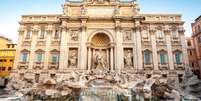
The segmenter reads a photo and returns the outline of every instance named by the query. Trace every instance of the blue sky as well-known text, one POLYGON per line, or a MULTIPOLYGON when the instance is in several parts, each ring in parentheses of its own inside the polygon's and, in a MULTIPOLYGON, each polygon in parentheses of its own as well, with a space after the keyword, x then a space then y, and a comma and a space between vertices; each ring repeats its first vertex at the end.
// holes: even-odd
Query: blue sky
MULTIPOLYGON (((26 14, 58 14, 62 13, 62 9, 61 4, 63 4, 65 0, 1 0, 0 5, 0 34, 5 36, 11 39, 15 42, 17 42, 18 35, 17 31, 19 26, 18 23, 20 20, 21 15, 26 14)), ((183 15, 182 20, 186 22, 184 26, 186 30, 185 34, 187 35, 185 36, 190 36, 192 32, 191 31, 191 24, 194 20, 196 18, 200 15, 201 15, 201 10, 200 3, 201 5, 201 0, 138 0, 141 9, 141 13, 166 13, 181 14, 183 15)))

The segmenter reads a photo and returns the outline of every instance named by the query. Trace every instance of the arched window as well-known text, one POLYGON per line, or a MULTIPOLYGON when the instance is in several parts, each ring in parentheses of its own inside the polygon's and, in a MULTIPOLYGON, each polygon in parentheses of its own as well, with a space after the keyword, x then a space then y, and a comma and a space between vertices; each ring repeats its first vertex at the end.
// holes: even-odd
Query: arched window
POLYGON ((182 62, 182 52, 180 51, 175 51, 174 57, 175 55, 175 63, 177 64, 181 64, 182 62))
POLYGON ((21 59, 20 57, 21 62, 27 62, 28 60, 28 53, 21 53, 21 59))
POLYGON ((59 51, 55 50, 52 50, 51 53, 51 61, 50 59, 51 64, 58 64, 59 62, 59 51))
POLYGON ((161 51, 159 51, 159 60, 160 64, 166 64, 167 62, 167 52, 163 50, 161 51))
POLYGON ((36 63, 42 63, 44 60, 44 51, 42 50, 37 50, 36 53, 36 63))
POLYGON ((22 50, 20 56, 20 62, 28 62, 29 58, 29 51, 27 50, 22 50))
POLYGON ((144 53, 144 64, 151 64, 151 52, 149 50, 145 50, 144 53))

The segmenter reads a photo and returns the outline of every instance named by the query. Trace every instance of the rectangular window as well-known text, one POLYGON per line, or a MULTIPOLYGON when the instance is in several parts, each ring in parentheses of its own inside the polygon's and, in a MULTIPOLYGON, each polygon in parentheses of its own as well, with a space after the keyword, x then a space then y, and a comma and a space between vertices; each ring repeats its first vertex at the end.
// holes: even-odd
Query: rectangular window
POLYGON ((201 43, 201 37, 198 37, 198 43, 201 43))
POLYGON ((176 62, 176 64, 181 64, 181 53, 180 52, 176 52, 175 56, 176 62))
POLYGON ((20 58, 21 62, 27 62, 28 58, 28 53, 22 53, 21 56, 21 60, 20 58))
POLYGON ((13 62, 13 59, 10 59, 10 62, 13 62))
POLYGON ((192 56, 192 51, 190 51, 190 56, 192 56))
POLYGON ((178 31, 172 31, 172 36, 173 38, 177 38, 178 37, 177 32, 178 31))
POLYGON ((161 64, 165 64, 166 60, 165 62, 165 54, 161 53, 160 56, 160 62, 161 64))
POLYGON ((8 71, 11 71, 12 67, 10 67, 9 66, 8 71))
POLYGON ((156 32, 157 38, 161 39, 162 37, 163 39, 163 32, 162 31, 158 31, 156 32))
POLYGON ((42 39, 44 39, 45 34, 45 30, 41 30, 39 38, 42 39))
POLYGON ((57 29, 55 32, 54 39, 58 39, 59 37, 59 31, 57 29))
POLYGON ((26 38, 25 36, 26 39, 30 39, 31 31, 29 29, 26 34, 26 38))
POLYGON ((58 55, 55 54, 53 55, 52 56, 51 62, 54 64, 57 64, 58 63, 58 59, 59 59, 58 55))
POLYGON ((36 62, 40 63, 43 62, 43 54, 42 53, 38 53, 36 58, 36 62))
POLYGON ((40 74, 35 74, 35 82, 38 83, 40 78, 40 74))
POLYGON ((7 48, 10 48, 10 44, 7 44, 7 48))
POLYGON ((149 52, 145 52, 144 55, 144 63, 146 64, 150 64, 151 63, 150 58, 150 53, 149 52))
POLYGON ((193 68, 194 66, 194 62, 193 61, 191 65, 192 65, 193 68))
POLYGON ((16 45, 12 45, 12 48, 16 47, 14 46, 16 45))
POLYGON ((2 71, 5 71, 6 69, 6 67, 2 67, 2 71))

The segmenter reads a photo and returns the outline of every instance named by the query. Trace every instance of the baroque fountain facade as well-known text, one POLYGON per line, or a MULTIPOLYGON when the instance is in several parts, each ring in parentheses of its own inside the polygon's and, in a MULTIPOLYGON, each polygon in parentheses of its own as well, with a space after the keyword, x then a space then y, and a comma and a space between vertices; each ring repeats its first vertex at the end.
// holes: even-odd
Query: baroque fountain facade
POLYGON ((181 19, 181 15, 175 14, 141 14, 136 0, 126 2, 114 0, 86 0, 80 2, 64 1, 62 14, 34 15, 23 15, 20 22, 18 46, 14 66, 7 89, 12 92, 19 92, 23 95, 26 95, 27 100, 39 99, 44 100, 50 99, 54 100, 58 99, 62 100, 99 101, 127 101, 138 100, 142 101, 146 99, 150 99, 154 97, 157 99, 163 99, 167 98, 179 101, 181 93, 180 85, 185 75, 185 71, 188 65, 187 55, 183 24, 185 23, 181 19))

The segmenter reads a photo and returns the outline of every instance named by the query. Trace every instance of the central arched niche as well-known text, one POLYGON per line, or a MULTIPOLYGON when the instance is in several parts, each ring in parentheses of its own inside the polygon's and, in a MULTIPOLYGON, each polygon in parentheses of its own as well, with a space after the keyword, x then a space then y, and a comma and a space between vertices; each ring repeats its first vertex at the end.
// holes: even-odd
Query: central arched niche
POLYGON ((114 48, 112 45, 113 41, 113 39, 110 33, 106 31, 97 31, 93 33, 92 33, 90 37, 89 38, 88 42, 89 42, 87 51, 88 57, 87 56, 88 60, 87 62, 88 66, 88 69, 97 69, 102 70, 104 69, 111 70, 113 67, 114 48))
POLYGON ((110 39, 106 34, 102 33, 98 33, 96 34, 92 37, 91 44, 96 47, 106 47, 110 46, 110 39))

